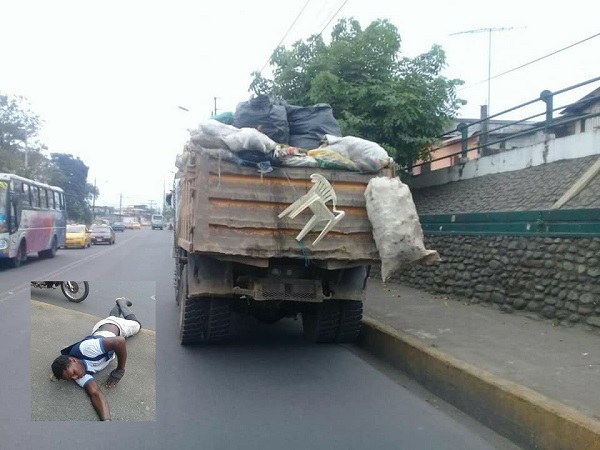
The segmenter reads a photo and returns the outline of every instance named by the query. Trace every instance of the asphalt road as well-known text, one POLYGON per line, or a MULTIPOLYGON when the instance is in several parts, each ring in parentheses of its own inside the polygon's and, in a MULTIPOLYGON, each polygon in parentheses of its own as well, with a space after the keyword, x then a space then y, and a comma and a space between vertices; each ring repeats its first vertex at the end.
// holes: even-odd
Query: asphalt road
MULTIPOLYGON (((67 444, 84 448, 205 448, 210 449, 250 448, 402 449, 512 449, 512 444, 432 396, 398 373, 377 362, 354 346, 340 345, 312 345, 302 340, 300 322, 288 321, 271 326, 254 326, 240 342, 215 347, 182 347, 177 340, 178 312, 174 299, 171 232, 143 229, 118 233, 116 246, 101 246, 83 250, 61 250, 54 260, 33 260, 21 269, 0 270, 0 353, 5 381, 0 388, 0 437, 13 448, 56 448, 67 444), (30 339, 32 323, 29 281, 42 279, 81 279, 90 281, 95 293, 80 304, 72 304, 55 293, 37 293, 36 299, 70 309, 99 308, 105 315, 105 309, 97 298, 110 298, 113 294, 107 286, 130 288, 133 294, 145 283, 154 283, 156 320, 156 423, 114 422, 110 423, 90 422, 31 422, 30 339)), ((145 287, 139 302, 145 302, 151 289, 145 287)))

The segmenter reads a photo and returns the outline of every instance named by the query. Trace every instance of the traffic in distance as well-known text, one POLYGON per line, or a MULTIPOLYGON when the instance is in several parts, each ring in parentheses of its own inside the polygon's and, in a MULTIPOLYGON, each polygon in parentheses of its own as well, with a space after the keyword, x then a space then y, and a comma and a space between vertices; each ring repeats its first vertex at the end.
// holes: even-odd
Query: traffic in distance
POLYGON ((155 211, 134 211, 133 215, 115 214, 101 216, 93 214, 91 223, 75 223, 67 217, 67 200, 63 188, 46 184, 10 173, 0 173, 0 266, 16 268, 27 262, 27 257, 36 255, 40 258, 54 258, 58 249, 89 248, 93 245, 114 245, 117 241, 117 234, 129 230, 139 230, 143 227, 150 227, 154 230, 173 229, 172 224, 165 224, 163 215, 152 213, 155 211))

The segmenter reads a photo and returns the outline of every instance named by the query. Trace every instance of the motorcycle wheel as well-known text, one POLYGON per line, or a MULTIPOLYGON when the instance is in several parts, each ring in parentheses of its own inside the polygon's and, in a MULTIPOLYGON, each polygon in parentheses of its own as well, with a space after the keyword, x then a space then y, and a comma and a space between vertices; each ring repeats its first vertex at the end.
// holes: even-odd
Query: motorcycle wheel
POLYGON ((61 283, 61 289, 66 298, 70 301, 77 303, 81 302, 86 299, 89 293, 89 285, 87 281, 65 281, 61 283))

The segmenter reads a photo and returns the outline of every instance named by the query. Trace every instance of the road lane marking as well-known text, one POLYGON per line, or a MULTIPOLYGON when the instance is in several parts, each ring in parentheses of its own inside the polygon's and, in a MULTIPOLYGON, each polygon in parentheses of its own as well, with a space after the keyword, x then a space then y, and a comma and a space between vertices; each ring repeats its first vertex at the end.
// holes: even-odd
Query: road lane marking
MULTIPOLYGON (((52 280, 61 273, 65 271, 101 256, 106 252, 113 251, 113 247, 110 246, 107 248, 86 256, 69 264, 37 278, 37 280, 31 280, 29 281, 46 280, 52 280)), ((30 283, 25 286, 20 287, 14 286, 5 291, 0 294, 0 305, 13 296, 24 293, 30 289, 30 283)), ((136 236, 132 236, 123 243, 125 244, 134 240, 136 236)), ((10 270, 19 270, 17 269, 7 269, 10 270)))

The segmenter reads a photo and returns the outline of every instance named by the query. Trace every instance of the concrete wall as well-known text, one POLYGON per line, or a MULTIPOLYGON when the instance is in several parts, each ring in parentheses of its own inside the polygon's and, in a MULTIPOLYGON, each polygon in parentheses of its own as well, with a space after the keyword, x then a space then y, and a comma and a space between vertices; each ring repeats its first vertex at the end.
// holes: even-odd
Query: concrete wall
MULTIPOLYGON (((504 311, 522 313, 563 325, 581 324, 600 330, 600 238, 557 238, 501 236, 425 235, 426 248, 439 251, 442 261, 433 264, 415 266, 407 270, 395 280, 421 289, 474 303, 488 304, 504 311)), ((446 214, 466 212, 525 211, 549 209, 600 157, 599 133, 588 133, 553 141, 547 163, 530 148, 486 157, 512 169, 523 166, 528 168, 483 175, 446 184, 411 190, 419 214, 446 214), (592 156, 574 157, 588 153, 592 156)), ((600 176, 596 176, 586 188, 566 204, 562 209, 600 208, 600 176)), ((435 172, 422 177, 435 176, 435 172)))
POLYGON ((452 182, 471 179, 487 175, 520 170, 562 160, 577 158, 600 154, 600 130, 595 130, 558 139, 553 138, 548 141, 547 148, 542 137, 538 143, 524 147, 477 159, 468 161, 461 170, 460 166, 455 166, 419 175, 405 180, 412 190, 441 185, 452 182))

